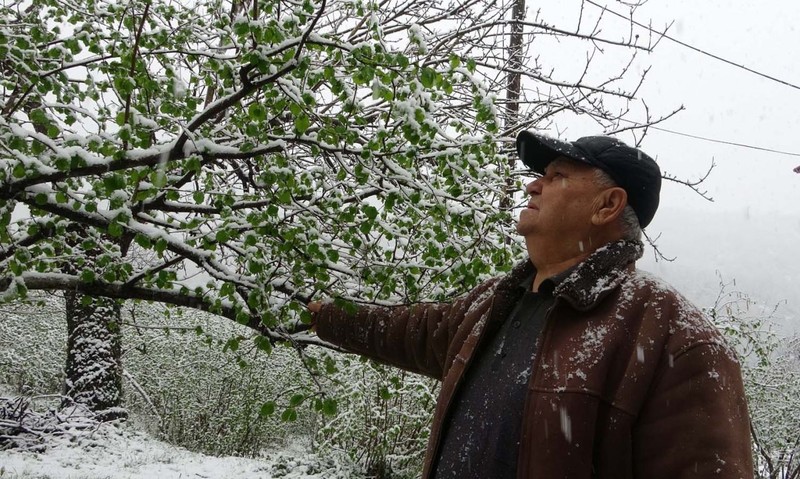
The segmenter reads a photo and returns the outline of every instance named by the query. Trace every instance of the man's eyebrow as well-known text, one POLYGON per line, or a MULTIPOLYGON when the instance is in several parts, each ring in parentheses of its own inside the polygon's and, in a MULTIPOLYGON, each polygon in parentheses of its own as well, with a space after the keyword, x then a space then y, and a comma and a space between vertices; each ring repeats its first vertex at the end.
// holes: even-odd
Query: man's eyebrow
POLYGON ((566 160, 561 158, 557 158, 549 163, 545 169, 546 170, 552 167, 563 167, 563 166, 568 164, 570 160, 566 160))

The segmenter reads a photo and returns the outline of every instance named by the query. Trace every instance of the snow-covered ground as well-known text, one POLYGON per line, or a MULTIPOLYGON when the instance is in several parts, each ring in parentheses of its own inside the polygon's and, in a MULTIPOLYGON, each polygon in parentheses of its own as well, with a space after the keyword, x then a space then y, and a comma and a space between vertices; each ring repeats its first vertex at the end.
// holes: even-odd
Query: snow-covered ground
POLYGON ((213 457, 191 452, 165 443, 123 427, 104 425, 90 433, 82 434, 75 440, 54 440, 44 452, 37 453, 14 450, 0 451, 0 479, 159 479, 226 478, 247 479, 251 478, 324 479, 350 478, 355 476, 354 471, 345 462, 329 458, 321 458, 299 445, 280 451, 268 452, 263 458, 253 459, 233 457, 213 457))

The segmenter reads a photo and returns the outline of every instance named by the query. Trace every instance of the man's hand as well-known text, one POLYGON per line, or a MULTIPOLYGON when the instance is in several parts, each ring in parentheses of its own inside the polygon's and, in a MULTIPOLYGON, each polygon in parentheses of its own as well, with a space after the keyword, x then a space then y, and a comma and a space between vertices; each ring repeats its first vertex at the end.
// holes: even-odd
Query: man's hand
POLYGON ((307 304, 307 308, 311 313, 315 314, 319 312, 321 310, 322 302, 318 301, 312 301, 307 304))
POLYGON ((311 316, 310 331, 316 332, 316 314, 320 312, 322 306, 322 302, 318 301, 312 301, 307 304, 307 309, 311 312, 311 316))

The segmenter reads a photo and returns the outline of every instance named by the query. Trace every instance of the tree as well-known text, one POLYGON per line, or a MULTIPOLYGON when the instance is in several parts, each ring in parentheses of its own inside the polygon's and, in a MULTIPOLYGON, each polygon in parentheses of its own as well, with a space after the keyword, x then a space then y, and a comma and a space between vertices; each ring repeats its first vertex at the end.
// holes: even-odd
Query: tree
POLYGON ((795 338, 785 342, 783 350, 777 352, 768 362, 745 368, 748 388, 748 398, 752 416, 752 435, 755 450, 754 454, 758 477, 766 479, 800 479, 800 420, 797 413, 800 388, 798 352, 800 351, 800 338, 795 338))
MULTIPOLYGON (((123 418, 128 415, 121 406, 123 394, 122 383, 121 345, 122 341, 120 328, 121 314, 120 302, 113 299, 84 295, 74 291, 64 291, 64 305, 67 329, 66 356, 64 375, 62 407, 80 404, 95 414, 96 418, 103 421, 123 418)), ((77 245, 85 234, 86 228, 79 224, 72 224, 66 235, 70 245, 77 245)), ((90 265, 98 254, 98 250, 86 249, 84 258, 85 264, 90 265)), ((71 263, 63 263, 62 272, 68 274, 75 274, 79 271, 71 263)))
POLYGON ((766 479, 800 479, 800 417, 797 413, 800 395, 800 337, 781 337, 773 331, 775 314, 779 307, 768 308, 754 301, 744 293, 730 290, 730 284, 721 283, 719 295, 714 306, 706 310, 712 320, 722 330, 741 358, 742 370, 750 413, 755 471, 755 477, 766 479))
POLYGON ((105 420, 118 419, 127 415, 121 407, 122 393, 121 338, 119 332, 120 306, 117 301, 106 298, 94 298, 66 291, 67 355, 65 371, 64 394, 65 406, 75 403, 82 404, 97 414, 98 419, 105 420))
POLYGON ((347 302, 440 298, 470 287, 485 276, 508 267, 516 250, 503 242, 510 212, 497 207, 506 190, 508 142, 516 131, 546 123, 559 112, 572 111, 611 126, 620 118, 605 105, 632 100, 643 77, 624 88, 627 70, 590 84, 585 73, 573 81, 555 78, 534 61, 526 67, 502 60, 507 24, 524 25, 526 41, 549 35, 634 52, 651 50, 632 35, 628 40, 604 40, 597 27, 584 33, 508 16, 505 8, 484 0, 458 0, 439 5, 425 1, 200 1, 188 7, 172 2, 89 2, 85 9, 51 0, 36 0, 3 6, 0 49, 2 61, 0 204, 0 274, 6 298, 34 289, 65 290, 114 298, 151 300, 203 309, 246 324, 268 339, 315 343, 313 336, 303 335, 304 303, 321 292, 347 302), (499 127, 495 92, 501 92, 509 72, 523 75, 521 121, 499 127), (135 265, 120 258, 127 248, 151 252, 156 261, 135 265), (74 223, 86 230, 75 244, 67 239, 74 223), (75 274, 60 272, 65 261, 75 266, 75 274), (99 254, 88 262, 88 250, 99 254))

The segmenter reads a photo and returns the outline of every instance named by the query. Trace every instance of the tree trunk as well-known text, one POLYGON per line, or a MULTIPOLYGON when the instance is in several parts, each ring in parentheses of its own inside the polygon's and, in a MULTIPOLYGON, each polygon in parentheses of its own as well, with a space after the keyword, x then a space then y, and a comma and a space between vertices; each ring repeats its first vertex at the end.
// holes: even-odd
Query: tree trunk
MULTIPOLYGON (((515 21, 510 24, 507 64, 508 70, 506 94, 506 102, 504 112, 504 131, 510 135, 515 133, 519 123, 519 105, 521 86, 521 76, 523 53, 523 26, 521 22, 525 20, 526 0, 514 0, 514 5, 512 10, 511 19, 515 21)), ((513 196, 515 192, 514 180, 509 176, 506 180, 505 193, 500 201, 500 209, 511 209, 513 205, 513 196)), ((517 156, 512 153, 508 158, 509 168, 513 170, 516 164, 517 156)), ((506 244, 510 244, 510 237, 505 237, 506 244)))
POLYGON ((121 341, 119 324, 121 311, 119 303, 111 299, 91 297, 68 291, 65 295, 66 303, 66 315, 68 332, 67 345, 66 376, 64 386, 64 395, 68 397, 61 406, 67 406, 70 400, 75 403, 84 405, 102 421, 107 421, 127 417, 127 412, 121 407, 122 393, 121 341))
MULTIPOLYGON (((508 56, 507 63, 509 71, 507 79, 505 114, 505 121, 504 128, 508 132, 515 128, 518 123, 519 117, 519 103, 521 87, 521 76, 523 53, 523 26, 521 22, 525 20, 526 0, 514 0, 514 4, 511 16, 513 21, 510 25, 510 31, 508 49, 508 56)), ((511 168, 515 165, 510 159, 511 168)))

